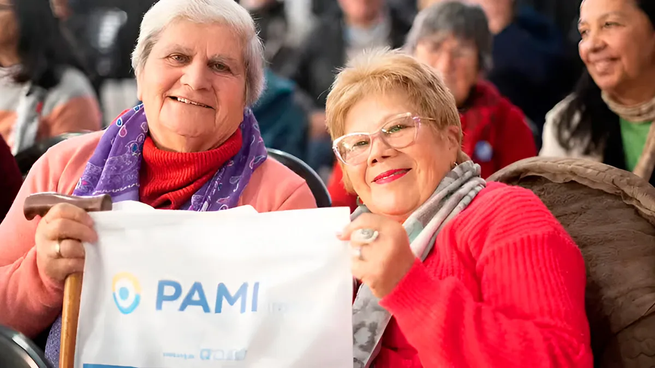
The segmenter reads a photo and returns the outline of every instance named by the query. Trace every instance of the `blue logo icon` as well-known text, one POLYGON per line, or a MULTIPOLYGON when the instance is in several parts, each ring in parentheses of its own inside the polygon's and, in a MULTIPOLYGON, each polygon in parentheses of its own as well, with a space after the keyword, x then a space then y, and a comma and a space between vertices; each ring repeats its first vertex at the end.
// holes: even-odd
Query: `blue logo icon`
POLYGON ((113 298, 117 307, 122 314, 131 314, 140 303, 141 289, 139 282, 132 274, 126 273, 120 273, 113 276, 112 289, 113 298))

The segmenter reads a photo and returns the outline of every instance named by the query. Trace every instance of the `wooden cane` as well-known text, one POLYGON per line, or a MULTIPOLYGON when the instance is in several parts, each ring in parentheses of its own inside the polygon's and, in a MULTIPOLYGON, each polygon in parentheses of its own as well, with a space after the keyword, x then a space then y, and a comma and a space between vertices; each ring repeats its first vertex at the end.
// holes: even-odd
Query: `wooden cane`
MULTIPOLYGON (((68 276, 65 281, 62 315, 59 368, 74 368, 74 361, 76 340, 82 284, 82 273, 76 273, 68 276)), ((57 204, 64 203, 68 203, 83 209, 88 212, 109 211, 112 209, 112 201, 110 195, 103 195, 91 197, 80 197, 63 195, 56 193, 37 193, 27 197, 24 204, 24 214, 27 219, 31 220, 37 216, 45 216, 51 208, 57 204)))

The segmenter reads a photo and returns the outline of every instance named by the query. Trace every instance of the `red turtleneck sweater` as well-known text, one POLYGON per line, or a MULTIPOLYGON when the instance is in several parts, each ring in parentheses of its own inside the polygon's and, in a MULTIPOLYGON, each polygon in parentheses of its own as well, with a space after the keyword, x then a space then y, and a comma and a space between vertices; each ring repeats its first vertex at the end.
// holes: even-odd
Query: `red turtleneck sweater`
POLYGON ((225 143, 215 149, 201 152, 183 153, 159 150, 149 136, 144 142, 142 166, 140 172, 140 201, 158 209, 178 209, 186 203, 206 182, 210 180, 223 164, 238 153, 242 144, 242 136, 239 128, 225 143))

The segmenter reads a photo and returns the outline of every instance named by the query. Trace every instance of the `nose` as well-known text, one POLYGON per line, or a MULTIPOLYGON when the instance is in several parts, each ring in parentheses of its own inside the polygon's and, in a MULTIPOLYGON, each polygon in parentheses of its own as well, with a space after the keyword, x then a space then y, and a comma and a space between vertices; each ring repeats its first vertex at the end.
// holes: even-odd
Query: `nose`
POLYGON ((391 157, 395 154, 396 150, 390 146, 378 135, 373 138, 371 142, 371 146, 367 162, 369 166, 378 163, 383 160, 387 158, 391 157))
POLYGON ((579 46, 581 55, 583 55, 587 53, 591 53, 600 51, 605 48, 606 44, 600 35, 596 32, 589 32, 586 38, 581 42, 579 46))
POLYGON ((436 58, 433 65, 434 69, 441 73, 444 78, 451 74, 455 64, 452 56, 448 53, 442 53, 436 58))
POLYGON ((208 89, 211 84, 210 79, 210 75, 211 71, 207 65, 201 60, 194 59, 194 61, 186 66, 185 66, 181 80, 181 83, 189 87, 193 90, 199 90, 208 89))

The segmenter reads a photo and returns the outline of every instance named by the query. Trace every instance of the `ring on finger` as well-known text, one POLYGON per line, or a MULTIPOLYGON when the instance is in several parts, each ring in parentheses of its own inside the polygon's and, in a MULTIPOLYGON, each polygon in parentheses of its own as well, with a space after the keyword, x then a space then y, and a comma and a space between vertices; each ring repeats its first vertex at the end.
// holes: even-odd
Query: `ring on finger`
POLYGON ((369 244, 373 242, 379 237, 379 233, 377 230, 369 229, 359 229, 354 232, 352 238, 351 236, 351 240, 353 240, 357 242, 365 244, 369 244))
POLYGON ((353 256, 361 261, 364 261, 364 259, 362 255, 362 246, 356 246, 352 248, 353 256))
POLYGON ((61 252, 61 239, 58 239, 54 246, 54 250, 56 255, 56 258, 63 258, 63 256, 61 252))

